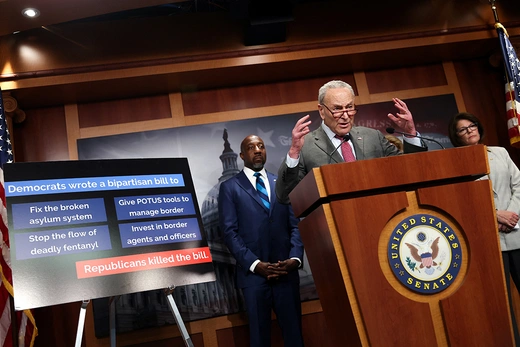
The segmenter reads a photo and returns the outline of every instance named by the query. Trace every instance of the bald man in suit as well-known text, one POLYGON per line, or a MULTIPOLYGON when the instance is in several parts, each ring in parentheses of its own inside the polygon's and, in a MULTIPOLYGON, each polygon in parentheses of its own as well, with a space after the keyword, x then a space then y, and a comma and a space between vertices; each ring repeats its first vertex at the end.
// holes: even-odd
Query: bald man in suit
MULTIPOLYGON (((292 143, 286 158, 279 168, 278 175, 279 179, 276 183, 276 194, 279 200, 285 203, 289 203, 289 194, 307 173, 314 168, 327 164, 376 158, 397 155, 401 154, 397 148, 387 140, 380 131, 366 127, 354 126, 354 118, 357 113, 353 88, 348 84, 342 81, 331 81, 320 87, 318 110, 322 119, 322 123, 320 127, 311 133, 309 127, 311 123, 308 115, 298 120, 292 131, 292 143)), ((393 98, 394 104, 399 111, 396 115, 389 113, 388 117, 404 132, 412 136, 404 137, 404 153, 426 151, 428 147, 418 138, 414 136, 418 134, 415 128, 412 115, 407 106, 401 99, 393 98)))
POLYGON ((263 168, 266 161, 266 150, 263 140, 254 134, 243 139, 240 156, 244 162, 244 170, 221 184, 219 192, 219 220, 225 243, 236 260, 236 273, 238 286, 242 289, 248 312, 251 347, 269 347, 271 339, 271 309, 275 312, 284 340, 284 347, 303 347, 301 319, 301 303, 299 291, 299 278, 298 269, 303 258, 303 245, 297 225, 298 221, 294 214, 290 205, 283 204, 277 201, 274 190, 276 176, 263 168))

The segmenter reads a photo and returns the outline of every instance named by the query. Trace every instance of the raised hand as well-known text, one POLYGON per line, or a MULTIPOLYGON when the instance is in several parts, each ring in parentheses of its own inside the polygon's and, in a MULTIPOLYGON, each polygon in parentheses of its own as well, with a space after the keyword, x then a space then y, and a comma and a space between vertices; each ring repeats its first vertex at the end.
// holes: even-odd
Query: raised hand
POLYGON ((294 127, 292 131, 292 140, 291 147, 289 151, 289 156, 294 159, 298 159, 302 148, 304 144, 304 136, 310 132, 309 125, 312 123, 309 119, 311 115, 306 115, 298 120, 294 127))
POLYGON ((417 134, 414 123, 412 115, 405 102, 397 98, 393 98, 394 104, 398 111, 395 115, 391 113, 388 114, 389 119, 398 127, 407 133, 415 136, 417 134))

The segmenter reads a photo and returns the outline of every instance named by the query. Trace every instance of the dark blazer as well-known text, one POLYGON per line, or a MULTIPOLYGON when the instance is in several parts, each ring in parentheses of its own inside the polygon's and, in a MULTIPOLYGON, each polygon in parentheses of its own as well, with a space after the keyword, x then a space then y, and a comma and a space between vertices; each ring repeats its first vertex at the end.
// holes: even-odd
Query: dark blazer
MULTIPOLYGON (((298 165, 294 168, 288 168, 284 159, 279 169, 278 174, 279 178, 276 184, 276 194, 279 200, 285 203, 289 203, 289 194, 299 182, 313 168, 328 164, 344 162, 341 156, 334 146, 321 126, 304 137, 304 145, 301 151, 298 165)), ((356 155, 356 160, 362 160, 397 155, 401 154, 395 146, 388 141, 380 131, 370 128, 354 126, 350 132, 350 136, 356 155)), ((404 141, 404 152, 407 153, 426 151, 427 147, 420 147, 412 145, 404 141)))
MULTIPOLYGON (((237 262, 237 281, 240 288, 265 283, 265 278, 253 273, 249 269, 253 262, 258 259, 265 262, 275 262, 295 257, 303 261, 303 245, 297 225, 299 221, 295 216, 290 205, 282 204, 277 201, 274 189, 277 176, 267 172, 271 191, 271 202, 269 211, 263 205, 257 192, 243 171, 240 173, 221 184, 219 194, 219 220, 225 243, 237 262)), ((298 271, 293 271, 286 276, 282 276, 281 280, 299 281, 298 271)))

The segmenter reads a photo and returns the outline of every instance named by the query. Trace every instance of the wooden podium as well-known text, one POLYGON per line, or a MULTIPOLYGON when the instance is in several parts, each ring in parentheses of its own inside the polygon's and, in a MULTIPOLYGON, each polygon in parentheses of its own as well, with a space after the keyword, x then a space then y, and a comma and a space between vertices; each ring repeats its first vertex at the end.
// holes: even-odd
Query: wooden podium
POLYGON ((311 171, 289 195, 296 215, 303 218, 299 226, 325 317, 332 346, 514 346, 513 337, 490 180, 476 180, 489 172, 486 146, 473 146, 346 163, 326 165, 311 171))

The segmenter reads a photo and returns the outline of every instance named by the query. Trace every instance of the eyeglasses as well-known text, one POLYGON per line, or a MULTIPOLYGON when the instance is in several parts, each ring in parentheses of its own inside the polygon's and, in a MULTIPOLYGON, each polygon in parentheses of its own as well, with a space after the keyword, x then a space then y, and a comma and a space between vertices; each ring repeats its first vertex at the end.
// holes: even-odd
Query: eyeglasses
POLYGON ((473 131, 477 129, 478 127, 478 123, 473 123, 465 127, 460 128, 456 130, 457 135, 461 136, 473 131))
POLYGON ((320 104, 324 107, 334 116, 332 117, 338 118, 342 117, 345 112, 347 113, 347 116, 351 117, 357 114, 358 110, 358 109, 351 105, 348 106, 344 108, 335 108, 332 110, 324 104, 320 104))

